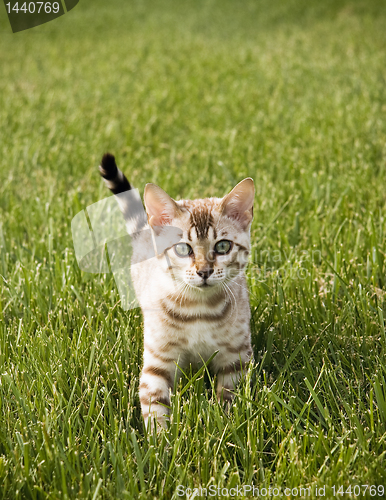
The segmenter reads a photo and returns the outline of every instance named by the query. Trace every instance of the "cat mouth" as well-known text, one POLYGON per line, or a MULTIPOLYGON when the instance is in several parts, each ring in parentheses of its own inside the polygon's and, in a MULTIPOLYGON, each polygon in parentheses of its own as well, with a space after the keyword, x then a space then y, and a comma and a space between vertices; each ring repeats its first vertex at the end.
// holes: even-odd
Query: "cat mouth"
POLYGON ((208 288, 214 286, 206 282, 201 283, 203 284, 198 285, 199 288, 208 288))

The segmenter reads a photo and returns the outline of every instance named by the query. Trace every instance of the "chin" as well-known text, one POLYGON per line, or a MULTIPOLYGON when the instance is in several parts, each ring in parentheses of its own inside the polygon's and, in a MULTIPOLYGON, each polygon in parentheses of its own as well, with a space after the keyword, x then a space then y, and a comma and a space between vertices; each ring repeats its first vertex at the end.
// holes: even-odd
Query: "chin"
POLYGON ((219 282, 214 282, 216 283, 206 283, 194 286, 196 287, 193 288, 195 288, 200 292, 208 292, 212 291, 217 290, 220 284, 219 282))

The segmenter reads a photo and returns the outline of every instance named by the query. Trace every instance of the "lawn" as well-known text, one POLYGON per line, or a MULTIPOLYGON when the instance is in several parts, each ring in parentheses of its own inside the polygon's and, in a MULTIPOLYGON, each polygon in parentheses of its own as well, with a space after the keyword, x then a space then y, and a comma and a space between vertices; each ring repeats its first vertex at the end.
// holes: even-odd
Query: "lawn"
POLYGON ((318 498, 380 498, 386 485, 386 39, 386 6, 383 0, 195 0, 81 1, 70 13, 42 26, 13 35, 3 8, 0 13, 0 499, 172 499, 193 497, 193 488, 207 488, 216 499, 240 492, 239 498, 259 497, 318 498), (112 151, 130 180, 142 192, 146 182, 155 182, 176 198, 221 196, 244 177, 253 176, 257 188, 252 233, 253 249, 247 275, 251 289, 252 333, 255 357, 228 415, 212 396, 211 379, 203 370, 187 375, 174 395, 171 429, 156 435, 145 435, 137 395, 142 352, 142 316, 139 309, 123 311, 112 274, 89 274, 78 269, 71 233, 71 220, 77 213, 108 195, 98 175, 98 162, 105 151, 112 151))

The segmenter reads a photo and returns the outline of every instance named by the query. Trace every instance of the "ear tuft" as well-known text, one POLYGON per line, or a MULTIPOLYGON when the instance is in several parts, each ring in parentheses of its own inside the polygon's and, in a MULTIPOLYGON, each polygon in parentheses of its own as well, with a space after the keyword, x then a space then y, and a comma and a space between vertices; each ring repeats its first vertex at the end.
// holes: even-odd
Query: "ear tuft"
POLYGON ((221 204, 223 213, 224 214, 240 222, 244 230, 247 229, 251 222, 253 217, 253 205, 255 193, 254 184, 253 180, 250 178, 246 178, 236 185, 229 194, 224 197, 221 204))
POLYGON ((170 225, 173 219, 174 218, 181 213, 181 209, 171 197, 163 190, 155 184, 150 183, 145 186, 144 199, 146 209, 148 216, 149 223, 152 227, 170 225))

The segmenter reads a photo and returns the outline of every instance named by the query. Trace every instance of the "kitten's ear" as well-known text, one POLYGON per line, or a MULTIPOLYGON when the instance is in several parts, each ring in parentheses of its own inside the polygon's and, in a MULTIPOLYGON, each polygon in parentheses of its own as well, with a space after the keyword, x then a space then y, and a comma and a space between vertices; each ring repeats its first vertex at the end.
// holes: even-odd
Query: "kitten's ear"
POLYGON ((176 203, 168 194, 155 184, 150 183, 145 186, 144 196, 144 200, 148 217, 149 223, 152 227, 156 226, 160 227, 166 225, 171 224, 172 219, 181 213, 181 209, 176 203))
POLYGON ((253 204, 255 193, 254 184, 252 178, 246 178, 234 187, 230 193, 223 198, 221 205, 223 214, 224 214, 239 221, 244 229, 248 227, 252 220, 253 216, 253 204))

